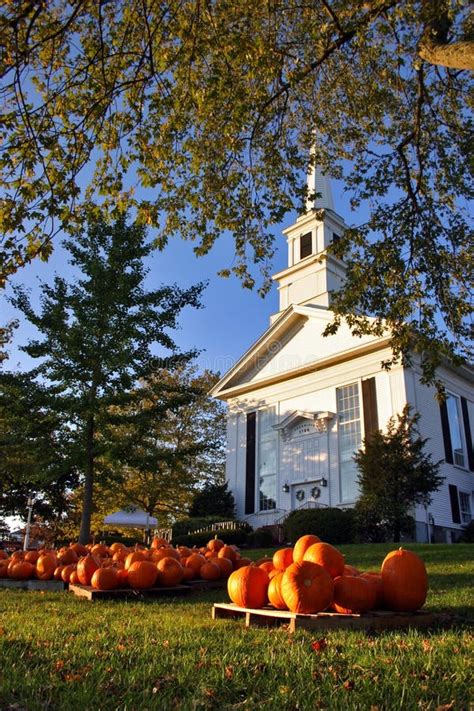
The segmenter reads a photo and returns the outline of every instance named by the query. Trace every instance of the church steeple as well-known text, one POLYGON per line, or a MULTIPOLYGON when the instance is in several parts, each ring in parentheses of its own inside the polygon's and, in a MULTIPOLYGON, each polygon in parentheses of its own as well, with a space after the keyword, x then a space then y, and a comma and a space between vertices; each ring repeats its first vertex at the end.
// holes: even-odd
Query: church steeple
POLYGON ((304 305, 313 304, 330 308, 330 292, 339 289, 345 277, 345 268, 343 263, 333 255, 327 252, 328 246, 340 237, 345 229, 344 219, 335 211, 330 181, 317 167, 312 167, 308 174, 308 195, 317 194, 315 199, 308 199, 306 205, 306 213, 298 218, 294 224, 283 231, 288 243, 288 267, 272 278, 279 283, 280 301, 280 313, 292 304, 304 305))

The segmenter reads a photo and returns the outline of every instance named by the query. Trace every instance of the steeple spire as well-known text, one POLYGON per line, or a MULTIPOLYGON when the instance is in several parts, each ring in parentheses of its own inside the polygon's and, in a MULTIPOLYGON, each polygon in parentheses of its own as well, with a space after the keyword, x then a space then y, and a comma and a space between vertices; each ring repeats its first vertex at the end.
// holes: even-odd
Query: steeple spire
POLYGON ((334 211, 334 205, 331 185, 328 177, 323 174, 319 166, 312 165, 307 177, 308 196, 306 203, 306 213, 314 209, 329 209, 334 211), (314 199, 310 199, 310 196, 315 193, 319 195, 314 199))

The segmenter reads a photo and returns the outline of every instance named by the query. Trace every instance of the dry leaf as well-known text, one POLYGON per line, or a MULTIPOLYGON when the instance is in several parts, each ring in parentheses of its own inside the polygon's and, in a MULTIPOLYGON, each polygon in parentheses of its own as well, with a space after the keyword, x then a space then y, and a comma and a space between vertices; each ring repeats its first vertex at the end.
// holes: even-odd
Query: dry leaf
POLYGON ((350 680, 346 680, 342 685, 345 690, 351 691, 354 689, 355 685, 354 681, 350 680))
POLYGON ((320 652, 324 651, 327 647, 327 642, 325 638, 321 638, 321 639, 313 641, 311 645, 312 650, 316 652, 320 652))
POLYGON ((225 677, 228 679, 232 679, 233 677, 234 672, 233 671, 233 667, 231 666, 227 666, 225 669, 225 677))

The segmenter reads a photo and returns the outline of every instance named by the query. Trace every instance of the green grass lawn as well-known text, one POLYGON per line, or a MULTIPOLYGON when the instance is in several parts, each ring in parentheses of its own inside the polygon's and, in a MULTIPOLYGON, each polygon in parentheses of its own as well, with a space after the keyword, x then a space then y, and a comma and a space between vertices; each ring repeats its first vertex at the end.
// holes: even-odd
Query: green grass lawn
MULTIPOLYGON (((324 634, 325 644, 312 645, 322 637, 302 630, 290 636, 285 628, 245 629, 242 621, 211 619, 211 603, 228 600, 225 590, 175 599, 88 602, 69 593, 45 593, 0 591, 0 710, 21 711, 52 709, 56 711, 120 710, 217 709, 289 709, 366 709, 370 711, 400 709, 472 709, 473 696, 474 547, 468 545, 408 546, 421 554, 427 565, 431 586, 426 608, 438 611, 451 610, 454 623, 448 628, 428 631, 391 632, 374 636, 359 632, 341 632, 324 634)), ((341 546, 348 562, 365 569, 377 569, 387 551, 395 546, 373 545, 369 546, 341 546)), ((266 551, 252 551, 251 558, 259 557, 266 551)))

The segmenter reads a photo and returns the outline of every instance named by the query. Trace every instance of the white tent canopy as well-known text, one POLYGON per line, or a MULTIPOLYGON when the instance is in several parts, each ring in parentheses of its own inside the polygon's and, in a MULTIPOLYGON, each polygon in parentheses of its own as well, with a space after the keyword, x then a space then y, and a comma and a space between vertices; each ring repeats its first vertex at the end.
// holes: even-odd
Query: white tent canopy
POLYGON ((138 508, 128 508, 112 513, 104 518, 104 524, 120 527, 141 528, 146 529, 157 526, 158 521, 155 517, 150 516, 144 511, 138 508))

